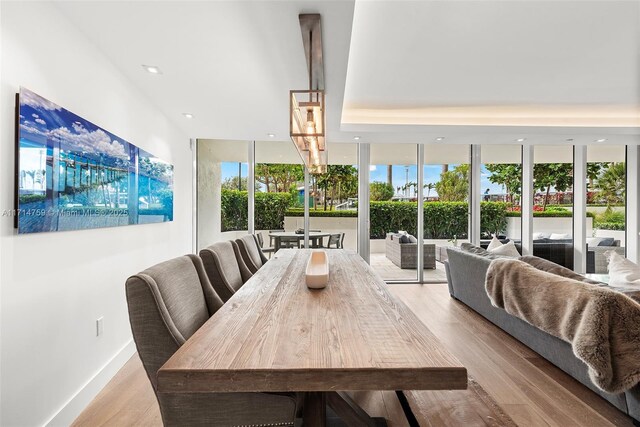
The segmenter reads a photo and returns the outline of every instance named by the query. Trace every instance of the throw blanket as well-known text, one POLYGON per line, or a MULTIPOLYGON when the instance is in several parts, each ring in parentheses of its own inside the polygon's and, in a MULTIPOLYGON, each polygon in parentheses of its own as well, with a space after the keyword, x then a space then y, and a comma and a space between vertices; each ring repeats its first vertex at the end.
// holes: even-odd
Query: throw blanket
POLYGON ((640 381, 640 304, 620 293, 539 270, 524 262, 513 259, 497 259, 492 261, 487 272, 485 287, 492 304, 544 331, 571 344, 574 354, 587 365, 590 378, 597 387, 609 393, 618 393, 626 391, 640 381))

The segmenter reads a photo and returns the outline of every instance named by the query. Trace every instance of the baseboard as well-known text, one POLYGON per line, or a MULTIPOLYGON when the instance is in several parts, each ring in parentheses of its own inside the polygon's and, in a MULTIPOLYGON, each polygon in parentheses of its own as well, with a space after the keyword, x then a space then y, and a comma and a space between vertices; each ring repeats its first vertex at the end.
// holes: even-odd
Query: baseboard
POLYGON ((45 426, 58 427, 69 426, 84 409, 107 384, 124 364, 129 360, 136 350, 133 340, 131 340, 123 347, 85 384, 45 423, 45 426))

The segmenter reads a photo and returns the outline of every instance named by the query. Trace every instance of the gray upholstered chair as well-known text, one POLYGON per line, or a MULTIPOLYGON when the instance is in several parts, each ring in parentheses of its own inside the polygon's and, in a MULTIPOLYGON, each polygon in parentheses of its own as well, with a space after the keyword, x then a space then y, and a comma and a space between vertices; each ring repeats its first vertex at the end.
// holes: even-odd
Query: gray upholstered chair
POLYGON ((187 255, 161 263, 129 278, 126 283, 126 294, 132 333, 141 359, 159 403, 164 426, 238 426, 242 425, 293 426, 296 412, 296 399, 293 395, 253 393, 166 393, 157 391, 157 371, 195 331, 199 329, 222 304, 208 281, 201 261, 196 255, 187 255))
POLYGON ((253 275, 262 267, 267 258, 261 252, 258 246, 257 241, 254 235, 246 235, 241 238, 236 240, 235 242, 238 246, 241 258, 253 275))
POLYGON ((263 238, 262 233, 259 232, 255 234, 260 249, 264 254, 268 254, 270 259, 272 253, 275 253, 275 247, 273 247, 273 242, 271 247, 265 247, 263 238))
POLYGON ((236 243, 232 241, 218 242, 200 251, 199 254, 203 262, 204 268, 208 278, 214 290, 224 302, 228 301, 233 295, 252 275, 239 254, 239 249, 236 243))

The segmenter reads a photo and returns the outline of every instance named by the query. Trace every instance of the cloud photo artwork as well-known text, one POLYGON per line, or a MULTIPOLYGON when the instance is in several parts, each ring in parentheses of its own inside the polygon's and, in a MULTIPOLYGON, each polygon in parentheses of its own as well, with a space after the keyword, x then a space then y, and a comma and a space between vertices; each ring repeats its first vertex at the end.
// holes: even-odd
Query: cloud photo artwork
POLYGON ((18 233, 72 230, 169 221, 173 219, 173 166, 104 129, 25 88, 21 88, 19 95, 18 135, 17 214, 18 233))

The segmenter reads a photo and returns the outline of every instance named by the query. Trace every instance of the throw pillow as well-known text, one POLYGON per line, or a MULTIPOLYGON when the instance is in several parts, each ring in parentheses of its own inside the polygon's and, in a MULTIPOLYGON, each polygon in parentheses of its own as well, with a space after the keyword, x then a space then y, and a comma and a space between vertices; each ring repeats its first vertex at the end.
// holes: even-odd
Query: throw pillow
POLYGON ((403 234, 400 236, 399 243, 403 244, 407 243, 411 243, 410 242, 408 235, 404 234, 403 234))
POLYGON ((589 247, 592 247, 599 246, 599 245, 604 239, 605 238, 597 237, 589 237, 591 238, 586 238, 586 242, 589 247))
POLYGON ((502 243, 496 236, 493 236, 493 238, 487 248, 488 251, 492 251, 504 245, 502 243))
POLYGON ((640 267, 636 264, 620 255, 616 252, 611 250, 605 253, 609 262, 608 267, 610 279, 609 286, 614 287, 623 287, 636 286, 640 287, 640 267))
POLYGON ((614 246, 615 244, 615 239, 612 237, 605 237, 607 238, 603 238, 601 242, 597 245, 600 246, 614 246))
POLYGON ((494 249, 488 250, 492 254, 503 255, 511 257, 516 257, 514 258, 520 257, 520 254, 515 246, 515 244, 513 241, 509 241, 509 242, 505 244, 501 244, 501 246, 494 249))
POLYGON ((550 240, 559 240, 570 239, 571 237, 567 234, 556 233, 552 233, 549 237, 550 240))
POLYGON ((412 243, 417 243, 417 239, 416 237, 412 235, 408 235, 409 242, 412 243))
POLYGON ((550 237, 550 234, 548 233, 537 232, 532 235, 533 240, 538 240, 545 239, 550 237))
POLYGON ((399 234, 404 235, 408 235, 408 232, 403 230, 399 230, 398 233, 399 234))

